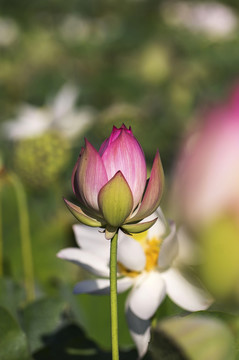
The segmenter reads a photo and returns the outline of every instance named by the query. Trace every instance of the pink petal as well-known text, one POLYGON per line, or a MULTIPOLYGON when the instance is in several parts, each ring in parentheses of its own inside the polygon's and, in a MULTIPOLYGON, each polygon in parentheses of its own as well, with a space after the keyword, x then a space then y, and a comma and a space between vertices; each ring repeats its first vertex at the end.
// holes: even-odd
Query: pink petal
POLYGON ((121 171, 130 187, 133 195, 134 203, 134 207, 140 202, 143 194, 146 182, 147 174, 146 164, 144 154, 142 149, 140 145, 133 135, 125 131, 121 131, 121 132, 115 140, 110 143, 103 153, 102 158, 109 180, 117 173, 115 172, 121 171))
POLYGON ((122 126, 118 129, 117 127, 113 126, 113 127, 110 137, 105 140, 102 144, 99 151, 100 156, 102 156, 105 151, 110 144, 119 136, 122 131, 126 131, 128 134, 133 135, 132 133, 131 126, 128 130, 124 124, 122 124, 122 126))
POLYGON ((144 196, 141 204, 137 213, 129 222, 136 221, 140 220, 148 216, 154 212, 158 208, 161 198, 163 190, 164 181, 164 177, 163 170, 160 158, 159 152, 157 150, 153 164, 150 178, 148 182, 144 196))
POLYGON ((108 180, 106 171, 103 162, 101 158, 94 147, 85 139, 85 148, 81 156, 77 167, 75 171, 74 184, 75 192, 79 192, 81 197, 86 205, 91 208, 98 211, 98 194, 101 188, 106 184, 108 180))
POLYGON ((76 174, 77 169, 79 165, 79 163, 81 159, 81 157, 84 151, 84 148, 82 147, 78 158, 73 170, 71 179, 72 187, 73 191, 80 203, 84 203, 83 199, 82 199, 80 194, 78 180, 76 174))

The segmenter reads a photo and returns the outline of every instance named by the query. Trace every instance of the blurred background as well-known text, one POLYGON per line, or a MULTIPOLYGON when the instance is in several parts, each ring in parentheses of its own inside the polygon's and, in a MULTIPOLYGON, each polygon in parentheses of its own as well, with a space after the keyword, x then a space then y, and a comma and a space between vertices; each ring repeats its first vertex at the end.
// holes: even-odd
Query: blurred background
MULTIPOLYGON (((198 314, 206 321, 205 328, 196 321, 193 325, 199 332, 193 344, 171 332, 175 325, 159 322, 183 312, 166 299, 156 315, 160 325, 156 327, 152 351, 144 358, 151 359, 165 358, 205 360, 208 354, 199 354, 197 349, 202 348, 201 337, 209 323, 215 330, 207 348, 214 351, 221 345, 220 351, 209 357, 217 359, 238 359, 239 337, 239 108, 239 3, 234 0, 212 2, 208 1, 112 0, 63 1, 49 0, 34 1, 0 0, 0 265, 0 306, 1 318, 15 330, 15 339, 21 351, 21 359, 110 359, 110 325, 108 297, 72 296, 73 284, 89 275, 73 265, 56 258, 56 253, 63 247, 76 246, 71 227, 76 222, 63 203, 62 197, 72 198, 71 174, 85 137, 98 149, 103 140, 110 135, 113 124, 130 126, 143 148, 150 169, 157 147, 160 153, 166 177, 166 187, 161 206, 168 217, 174 219, 190 240, 200 248, 204 265, 196 264, 195 273, 216 299, 214 308, 204 314, 198 314), (163 342, 160 333, 173 337, 177 346, 175 350, 169 340, 163 342)), ((136 359, 137 355, 127 329, 124 317, 124 294, 119 299, 120 342, 122 359, 136 359)), ((1 345, 0 339, 0 359, 20 359, 8 345, 1 345)), ((7 325, 1 330, 4 335, 11 328, 7 325)), ((183 329, 189 325, 181 324, 183 329)))

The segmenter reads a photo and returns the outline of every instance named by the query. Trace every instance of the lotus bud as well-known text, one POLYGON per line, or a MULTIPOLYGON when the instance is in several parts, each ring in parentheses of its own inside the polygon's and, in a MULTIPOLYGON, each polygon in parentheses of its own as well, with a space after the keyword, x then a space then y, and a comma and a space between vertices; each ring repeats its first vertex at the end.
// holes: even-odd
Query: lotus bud
POLYGON ((144 153, 139 143, 133 134, 131 128, 128 129, 124 124, 119 129, 114 126, 110 136, 103 142, 98 152, 90 143, 86 138, 85 145, 82 149, 72 174, 72 184, 73 190, 79 202, 78 206, 66 200, 65 201, 69 209, 78 220, 85 225, 104 228, 106 238, 110 240, 119 228, 128 233, 136 233, 144 231, 151 227, 155 223, 156 219, 142 223, 142 220, 154 212, 159 205, 162 194, 164 180, 163 171, 158 150, 155 156, 150 177, 147 182, 147 171, 144 153))

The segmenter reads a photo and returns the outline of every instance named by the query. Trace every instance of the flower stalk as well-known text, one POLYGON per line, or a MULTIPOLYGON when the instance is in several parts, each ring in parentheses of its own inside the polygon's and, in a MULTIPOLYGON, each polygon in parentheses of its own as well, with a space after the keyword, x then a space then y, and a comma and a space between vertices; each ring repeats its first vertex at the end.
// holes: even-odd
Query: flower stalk
POLYGON ((2 277, 4 272, 3 266, 4 268, 3 253, 3 212, 2 197, 2 193, 4 184, 5 172, 1 156, 1 153, 0 156, 0 277, 2 277))
POLYGON ((0 191, 0 277, 4 276, 3 275, 3 237, 2 220, 2 203, 1 192, 1 188, 0 191))
POLYGON ((27 301, 33 301, 35 297, 34 282, 33 262, 32 255, 31 240, 30 236, 29 223, 29 218, 27 206, 27 201, 25 192, 23 186, 15 174, 9 174, 9 179, 13 186, 15 190, 17 201, 19 213, 20 233, 21 240, 22 256, 24 272, 26 293, 27 301))
POLYGON ((118 360, 119 358, 118 341, 118 320, 117 297, 117 247, 118 233, 116 233, 111 240, 110 257, 110 293, 111 315, 111 330, 112 352, 112 360, 118 360))

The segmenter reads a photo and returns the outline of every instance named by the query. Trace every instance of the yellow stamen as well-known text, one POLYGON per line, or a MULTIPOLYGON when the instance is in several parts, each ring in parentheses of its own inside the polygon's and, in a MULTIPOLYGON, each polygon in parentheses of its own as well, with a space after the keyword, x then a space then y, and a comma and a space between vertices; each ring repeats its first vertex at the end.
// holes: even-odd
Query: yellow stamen
POLYGON ((159 254, 160 248, 160 240, 154 237, 146 242, 144 245, 144 250, 146 258, 146 262, 145 269, 146 271, 150 271, 157 266, 157 262, 159 254))
POLYGON ((118 270, 120 274, 125 276, 132 277, 137 277, 140 273, 141 272, 133 271, 132 271, 128 269, 123 265, 119 262, 118 263, 118 270))
MULTIPOLYGON (((145 271, 149 272, 150 271, 156 267, 160 249, 160 245, 162 240, 159 238, 154 237, 150 239, 147 236, 148 231, 138 234, 134 234, 132 237, 139 242, 143 249, 146 257, 146 262, 144 270, 145 271)), ((118 262, 118 270, 122 275, 130 277, 134 277, 138 276, 141 272, 134 271, 128 270, 125 266, 118 262)))

